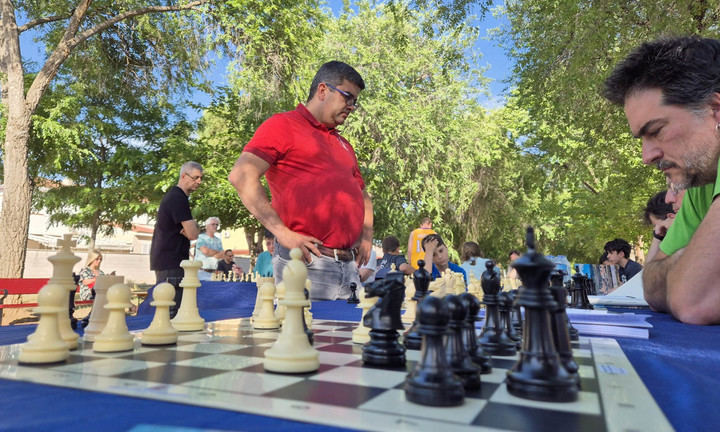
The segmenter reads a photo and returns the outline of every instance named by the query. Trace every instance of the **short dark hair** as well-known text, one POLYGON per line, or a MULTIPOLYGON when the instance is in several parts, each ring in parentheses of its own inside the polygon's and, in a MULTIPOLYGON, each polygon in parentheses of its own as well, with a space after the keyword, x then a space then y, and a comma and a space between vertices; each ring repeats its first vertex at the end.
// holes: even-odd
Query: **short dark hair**
POLYGON ((432 219, 429 217, 423 217, 420 221, 420 225, 426 224, 427 223, 432 223, 432 219))
POLYGON ((604 252, 601 256, 599 260, 599 264, 604 264, 608 259, 608 253, 606 252, 604 252))
POLYGON ((264 234, 264 238, 267 239, 274 239, 275 237, 273 233, 266 229, 265 228, 264 234))
POLYGON ((656 88, 663 92, 663 104, 685 106, 691 109, 701 108, 708 103, 712 94, 720 91, 720 40, 688 36, 686 37, 664 38, 644 43, 631 52, 613 71, 605 81, 604 96, 612 103, 623 105, 629 94, 639 90, 656 88))
POLYGON ((434 239, 438 241, 438 247, 441 246, 445 245, 445 244, 442 238, 439 234, 430 234, 425 237, 422 240, 421 244, 423 248, 424 251, 425 249, 425 244, 430 241, 434 239))
POLYGON ((398 249, 400 245, 399 239, 397 237, 393 236, 388 236, 383 239, 382 244, 382 248, 384 253, 392 252, 398 249))
POLYGON ((229 253, 227 252, 233 253, 233 250, 232 249, 228 249, 223 253, 229 253))
POLYGON ((604 249, 606 253, 615 252, 624 252, 625 258, 629 258, 630 254, 630 244, 624 239, 617 238, 606 243, 604 249))
POLYGON ((365 84, 360 74, 352 67, 344 62, 336 61, 331 61, 322 65, 316 74, 311 84, 307 101, 309 102, 314 96, 320 83, 325 82, 335 86, 341 85, 346 80, 358 86, 362 91, 365 87, 365 84))
POLYGON ((508 254, 508 258, 512 256, 513 254, 520 255, 520 252, 518 250, 515 249, 511 250, 508 254))
MULTIPOLYGON (((478 244, 474 242, 470 241, 466 242, 462 245, 461 252, 461 261, 463 262, 471 260, 472 258, 481 257, 482 253, 478 244)), ((473 266, 476 262, 472 262, 473 266)))
POLYGON ((673 206, 665 202, 667 190, 663 190, 649 199, 644 210, 644 217, 645 223, 649 225, 652 224, 650 217, 652 215, 662 220, 666 219, 668 214, 674 213, 673 206))

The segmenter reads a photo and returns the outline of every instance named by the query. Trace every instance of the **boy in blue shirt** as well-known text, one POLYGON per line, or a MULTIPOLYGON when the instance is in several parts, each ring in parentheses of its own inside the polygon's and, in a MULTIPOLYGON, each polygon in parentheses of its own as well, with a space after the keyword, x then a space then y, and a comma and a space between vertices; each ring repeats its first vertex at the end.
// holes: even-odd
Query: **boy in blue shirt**
POLYGON ((441 276, 441 275, 447 268, 454 272, 462 274, 467 287, 467 275, 464 269, 460 266, 449 261, 449 256, 447 247, 439 234, 431 234, 422 239, 422 246, 425 251, 426 268, 428 262, 432 262, 432 268, 431 277, 433 280, 441 276))

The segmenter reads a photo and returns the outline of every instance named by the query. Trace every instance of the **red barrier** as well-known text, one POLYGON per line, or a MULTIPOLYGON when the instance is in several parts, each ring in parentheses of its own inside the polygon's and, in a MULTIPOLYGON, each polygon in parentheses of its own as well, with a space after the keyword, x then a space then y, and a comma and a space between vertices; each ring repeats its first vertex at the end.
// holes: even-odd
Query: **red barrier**
MULTIPOLYGON (((47 284, 49 280, 48 278, 0 278, 0 295, 28 295, 37 294, 41 288, 47 284)), ((36 303, 18 303, 16 304, 0 304, 0 309, 7 308, 31 308, 39 305, 36 303)), ((76 301, 75 305, 92 304, 92 300, 88 300, 84 301, 76 301)))

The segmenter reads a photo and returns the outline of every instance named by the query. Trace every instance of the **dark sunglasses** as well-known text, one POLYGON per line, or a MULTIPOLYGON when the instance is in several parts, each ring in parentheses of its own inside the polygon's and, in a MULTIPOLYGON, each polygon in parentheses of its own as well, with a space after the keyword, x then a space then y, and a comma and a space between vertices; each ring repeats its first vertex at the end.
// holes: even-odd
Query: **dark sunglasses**
POLYGON ((358 99, 352 94, 348 92, 342 90, 326 82, 325 85, 331 89, 338 92, 340 94, 344 97, 346 105, 355 108, 359 107, 358 106, 358 99))

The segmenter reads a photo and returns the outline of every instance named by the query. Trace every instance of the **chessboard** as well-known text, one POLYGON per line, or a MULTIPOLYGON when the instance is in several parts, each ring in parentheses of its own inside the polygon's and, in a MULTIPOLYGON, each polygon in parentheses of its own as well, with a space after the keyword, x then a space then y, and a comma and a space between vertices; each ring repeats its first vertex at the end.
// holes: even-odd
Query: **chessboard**
POLYGON ((509 395, 504 382, 507 370, 515 364, 517 357, 492 357, 493 372, 482 376, 481 391, 466 394, 464 404, 456 407, 433 407, 417 405, 406 401, 403 386, 408 371, 412 370, 420 359, 420 351, 408 351, 405 371, 364 367, 361 360, 362 346, 351 342, 353 322, 313 320, 314 346, 319 352, 320 369, 310 374, 278 374, 265 372, 262 366, 264 351, 274 344, 278 331, 254 331, 248 319, 233 319, 207 323, 204 331, 181 333, 177 345, 154 347, 141 345, 137 337, 133 351, 113 353, 94 353, 90 342, 81 342, 66 362, 40 366, 18 364, 19 345, 0 346, 0 378, 236 411, 359 430, 443 430, 586 431, 673 430, 615 340, 604 338, 582 338, 572 346, 581 379, 581 389, 578 401, 570 403, 555 403, 532 401, 509 395))

